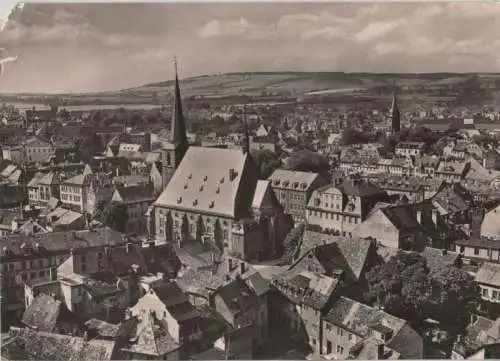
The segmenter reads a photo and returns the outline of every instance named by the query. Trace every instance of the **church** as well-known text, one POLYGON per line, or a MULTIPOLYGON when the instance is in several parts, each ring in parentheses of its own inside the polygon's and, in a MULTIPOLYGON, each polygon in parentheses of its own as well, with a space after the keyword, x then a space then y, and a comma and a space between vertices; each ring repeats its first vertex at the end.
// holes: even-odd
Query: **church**
POLYGON ((164 189, 149 211, 151 236, 160 242, 165 241, 181 247, 189 242, 200 242, 215 250, 221 255, 228 255, 249 261, 273 257, 280 252, 283 240, 291 227, 291 223, 273 192, 269 180, 259 180, 259 170, 249 152, 249 139, 247 131, 242 149, 226 149, 190 146, 187 141, 185 121, 182 110, 179 82, 176 69, 174 89, 174 101, 170 134, 162 154, 164 189))

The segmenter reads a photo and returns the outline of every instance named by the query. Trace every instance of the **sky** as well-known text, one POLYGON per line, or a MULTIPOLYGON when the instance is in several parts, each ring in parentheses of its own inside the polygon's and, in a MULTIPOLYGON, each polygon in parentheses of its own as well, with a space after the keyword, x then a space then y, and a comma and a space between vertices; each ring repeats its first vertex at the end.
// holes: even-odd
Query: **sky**
MULTIPOLYGON (((172 58, 178 58, 180 77, 239 71, 330 71, 365 72, 500 72, 500 3, 437 2, 433 3, 360 3, 316 3, 312 2, 292 3, 279 3, 131 4, 28 4, 12 14, 0 35, 0 48, 5 48, 8 55, 18 56, 18 62, 6 64, 4 75, 0 79, 0 92, 81 92, 122 89, 170 79, 173 75, 172 58)), ((14 0, 0 0, 0 19, 8 14, 14 0)))

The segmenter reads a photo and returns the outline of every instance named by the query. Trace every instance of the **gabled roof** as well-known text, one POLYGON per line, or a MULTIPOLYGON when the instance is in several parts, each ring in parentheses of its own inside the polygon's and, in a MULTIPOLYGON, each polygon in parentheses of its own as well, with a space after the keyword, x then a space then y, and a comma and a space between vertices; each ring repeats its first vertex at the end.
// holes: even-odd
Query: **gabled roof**
POLYGON ((292 190, 307 191, 312 185, 314 181, 320 177, 318 173, 307 172, 286 170, 284 169, 276 169, 268 178, 268 179, 273 187, 292 189, 292 190))
POLYGON ((243 179, 250 177, 249 170, 250 157, 239 150, 198 147, 190 147, 184 157, 167 186, 154 204, 159 207, 167 207, 190 210, 197 213, 202 212, 219 214, 233 218, 237 216, 237 200, 242 192, 252 192, 254 189, 242 189, 243 179))
POLYGON ((158 320, 155 316, 153 311, 150 311, 138 316, 135 319, 136 324, 132 333, 132 335, 125 346, 122 350, 140 355, 163 356, 178 349, 180 346, 169 333, 168 326, 165 322, 158 320))
POLYGON ((51 332, 55 329, 57 320, 61 310, 61 302, 48 295, 42 293, 35 297, 24 313, 22 319, 22 323, 30 327, 39 331, 51 332))
POLYGON ((176 282, 172 282, 153 287, 153 291, 164 304, 171 315, 179 322, 190 320, 199 317, 199 313, 198 312, 189 301, 187 297, 183 292, 176 282))
POLYGON ((380 212, 385 215, 390 222, 400 231, 411 230, 416 230, 422 227, 418 222, 413 213, 410 205, 400 205, 398 206, 392 206, 381 208, 380 212))
POLYGON ((115 191, 119 196, 122 202, 127 203, 144 202, 148 201, 152 202, 154 199, 154 189, 152 184, 148 183, 149 184, 140 184, 128 186, 121 186, 117 187, 115 191))
POLYGON ((325 321, 349 330, 357 334, 365 337, 369 337, 371 333, 371 329, 380 325, 392 331, 392 337, 386 341, 386 345, 398 352, 401 350, 404 345, 400 345, 393 342, 399 339, 397 335, 407 323, 405 320, 391 315, 381 310, 342 296, 335 301, 327 314, 324 318, 325 321))
POLYGON ((485 262, 479 269, 475 276, 476 282, 493 286, 500 287, 500 264, 485 262))
POLYGON ((2 358, 9 360, 37 360, 70 361, 103 360, 111 360, 115 346, 115 342, 95 339, 85 340, 81 337, 77 337, 52 333, 22 329, 11 328, 9 332, 12 337, 15 337, 15 342, 2 345, 2 358))
POLYGON ((329 235, 317 232, 306 230, 302 238, 300 254, 305 254, 308 250, 317 246, 321 247, 321 246, 333 243, 337 245, 355 279, 359 279, 361 276, 369 255, 370 250, 372 247, 372 240, 361 238, 353 238, 329 235))
POLYGON ((257 296, 249 286, 240 278, 237 278, 217 289, 214 295, 219 295, 226 305, 230 312, 234 314, 246 312, 250 309, 256 309, 258 304, 258 300, 257 296))

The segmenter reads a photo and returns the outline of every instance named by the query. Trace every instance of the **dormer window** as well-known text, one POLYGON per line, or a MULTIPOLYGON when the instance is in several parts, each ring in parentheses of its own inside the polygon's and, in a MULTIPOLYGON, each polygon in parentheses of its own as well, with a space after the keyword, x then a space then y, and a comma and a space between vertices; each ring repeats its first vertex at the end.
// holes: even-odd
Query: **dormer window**
POLYGON ((216 190, 216 193, 219 194, 220 193, 220 189, 219 186, 216 190))
POLYGON ((178 197, 177 202, 179 205, 182 201, 182 197, 178 197))
POLYGON ((237 174, 236 170, 233 168, 232 167, 229 171, 229 177, 230 181, 232 181, 236 178, 237 174))
POLYGON ((214 206, 214 201, 210 201, 209 206, 209 208, 213 208, 214 206))
POLYGON ((203 186, 202 184, 199 188, 199 191, 202 192, 203 190, 203 186))
POLYGON ((193 202, 193 206, 195 206, 199 203, 198 202, 196 198, 193 202))
POLYGON ((224 178, 225 177, 221 178, 220 183, 223 184, 224 182, 224 178))
POLYGON ((188 177, 188 179, 192 179, 192 175, 191 173, 188 177))
POLYGON ((188 184, 187 182, 184 186, 184 189, 187 189, 188 188, 188 184))
POLYGON ((205 181, 207 181, 208 178, 209 177, 205 175, 203 179, 205 181))

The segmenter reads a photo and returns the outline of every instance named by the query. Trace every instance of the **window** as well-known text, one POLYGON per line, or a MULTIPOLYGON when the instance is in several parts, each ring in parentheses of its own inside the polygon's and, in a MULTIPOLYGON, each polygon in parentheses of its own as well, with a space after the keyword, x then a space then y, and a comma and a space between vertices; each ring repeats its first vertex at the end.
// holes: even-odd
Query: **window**
POLYGON ((98 253, 98 259, 102 259, 103 255, 102 253, 98 253))
POLYGON ((484 288, 482 288, 482 296, 487 297, 488 297, 488 289, 484 288))
POLYGON ((343 354, 344 350, 344 348, 342 346, 338 345, 337 346, 337 353, 342 354, 343 354))
POLYGON ((312 344, 315 345, 316 345, 316 339, 314 338, 312 338, 312 344))
POLYGON ((331 341, 327 341, 326 348, 326 354, 328 354, 332 353, 332 345, 331 341))
POLYGON ((460 253, 464 253, 465 251, 465 246, 461 246, 460 249, 460 253))
POLYGON ((86 271, 86 266, 87 265, 83 264, 81 265, 81 269, 83 272, 86 271))
POLYGON ((39 273, 39 277, 44 277, 45 275, 45 271, 40 271, 39 273))
POLYGON ((494 290, 492 292, 492 298, 495 299, 499 299, 499 292, 494 290))
POLYGON ((480 252, 479 248, 474 248, 474 255, 479 255, 479 250, 480 252))
POLYGON ((332 329, 332 328, 331 324, 327 323, 326 325, 326 329, 329 331, 333 330, 332 329))
POLYGON ((35 279, 36 277, 36 272, 31 272, 30 275, 30 279, 35 279))
POLYGON ((84 263, 86 262, 86 258, 83 254, 83 256, 81 256, 81 262, 84 263))

